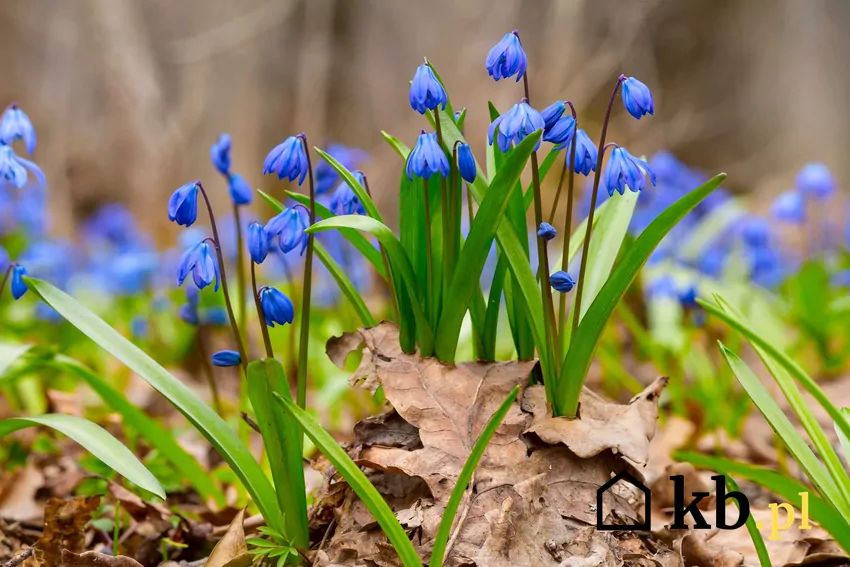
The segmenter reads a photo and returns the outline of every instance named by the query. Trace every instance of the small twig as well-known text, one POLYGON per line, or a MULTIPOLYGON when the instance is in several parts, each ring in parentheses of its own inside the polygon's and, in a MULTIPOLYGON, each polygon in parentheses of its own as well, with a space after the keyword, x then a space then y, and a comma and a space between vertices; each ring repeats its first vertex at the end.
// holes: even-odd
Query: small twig
MULTIPOLYGON (((265 525, 265 521, 261 514, 247 517, 243 522, 243 528, 246 532, 250 532, 257 529, 257 528, 265 525)), ((223 525, 214 527, 212 533, 213 536, 223 536, 229 528, 229 525, 223 525)))
POLYGON ((318 552, 322 551, 327 540, 331 532, 336 525, 336 519, 332 518, 330 523, 329 523, 327 528, 317 549, 316 560, 314 560, 313 565, 315 565, 318 558, 318 552))
POLYGON ((8 561, 2 564, 2 567, 18 567, 25 561, 34 554, 34 548, 30 547, 8 561))
POLYGON ((244 411, 239 413, 247 425, 256 432, 262 434, 259 425, 244 411))

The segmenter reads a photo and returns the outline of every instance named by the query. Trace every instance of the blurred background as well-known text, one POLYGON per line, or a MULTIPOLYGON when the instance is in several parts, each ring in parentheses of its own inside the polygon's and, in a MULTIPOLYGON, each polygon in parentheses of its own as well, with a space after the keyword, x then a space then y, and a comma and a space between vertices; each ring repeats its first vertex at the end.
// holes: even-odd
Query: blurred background
POLYGON ((754 209, 767 209, 770 197, 791 186, 798 167, 810 160, 825 161, 842 181, 850 172, 844 149, 848 144, 848 110, 843 107, 849 79, 845 70, 850 50, 850 3, 839 0, 645 0, 637 3, 614 0, 428 0, 112 0, 3 0, 0 4, 0 102, 18 101, 33 120, 40 138, 34 158, 44 169, 50 186, 54 233, 70 236, 76 223, 101 204, 118 200, 139 214, 142 225, 170 242, 176 227, 166 227, 166 202, 173 189, 192 178, 208 179, 224 206, 227 190, 209 160, 209 146, 222 131, 233 135, 233 168, 254 186, 281 192, 284 184, 260 175, 265 153, 290 134, 305 131, 314 145, 337 141, 367 150, 372 157, 365 167, 380 206, 391 215, 402 164, 379 135, 384 129, 411 145, 425 122, 408 104, 407 85, 425 55, 441 73, 456 107, 468 106, 467 135, 481 158, 486 137, 488 99, 503 111, 521 96, 521 86, 511 81, 492 82, 483 64, 489 48, 511 29, 518 28, 529 56, 532 103, 540 109, 557 99, 575 100, 583 127, 595 138, 612 83, 621 72, 641 78, 655 93, 656 115, 637 122, 616 111, 609 139, 624 143, 637 156, 668 148, 688 164, 709 172, 729 172, 729 190, 758 193, 754 209))

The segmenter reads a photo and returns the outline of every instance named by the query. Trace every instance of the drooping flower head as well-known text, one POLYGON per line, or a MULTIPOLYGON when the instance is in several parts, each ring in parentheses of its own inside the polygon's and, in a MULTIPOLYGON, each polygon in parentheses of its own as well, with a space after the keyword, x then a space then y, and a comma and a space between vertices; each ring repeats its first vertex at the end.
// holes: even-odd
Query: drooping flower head
POLYGON ((231 147, 231 136, 226 133, 220 134, 215 143, 211 145, 210 152, 211 162, 219 172, 226 176, 230 173, 231 159, 230 153, 231 147))
POLYGON ((279 179, 287 178, 291 181, 298 180, 298 185, 302 184, 308 172, 308 159, 302 139, 303 135, 289 137, 283 142, 271 150, 265 159, 264 164, 263 174, 276 173, 279 179))
POLYGON ((805 222, 806 212, 806 204, 804 196, 800 191, 794 190, 789 190, 779 195, 774 201, 771 208, 771 212, 776 219, 793 224, 800 224, 805 222))
POLYGON ((526 71, 528 62, 527 57, 521 44, 517 29, 505 35, 489 52, 485 62, 489 75, 497 81, 503 78, 507 78, 516 75, 517 82, 522 78, 526 71))
POLYGON ((21 264, 16 264, 12 269, 11 275, 10 290, 15 300, 21 299, 28 289, 22 278, 28 274, 26 270, 21 264))
POLYGON ((551 241, 556 237, 557 233, 556 229, 552 225, 547 222, 541 222, 537 234, 539 238, 542 238, 547 241, 551 241))
POLYGON ((458 170, 462 178, 469 183, 473 183, 475 181, 477 174, 477 169, 474 157, 468 144, 464 143, 460 143, 457 147, 458 170))
POLYGON ((819 200, 826 199, 832 196, 837 188, 836 182, 829 169, 825 164, 818 162, 813 162, 805 165, 799 172, 796 178, 796 187, 804 196, 819 200))
MULTIPOLYGON (((518 102, 508 112, 498 117, 491 124, 488 130, 488 142, 491 146, 497 136, 498 146, 502 152, 506 152, 515 144, 521 142, 524 138, 538 130, 545 128, 545 122, 541 114, 530 106, 525 98, 518 102)), ((539 147, 541 141, 538 140, 535 150, 539 147)))
MULTIPOLYGON (((366 211, 356 194, 349 184, 343 181, 339 185, 331 196, 330 205, 330 210, 337 215, 347 215, 356 214, 365 215, 366 211)), ((362 187, 365 183, 365 179, 363 173, 356 170, 353 174, 362 187)))
POLYGON ((0 118, 0 141, 4 144, 11 145, 15 140, 19 140, 23 141, 28 154, 32 154, 36 146, 37 140, 35 130, 27 114, 14 103, 7 107, 0 118))
POLYGON ((273 327, 277 324, 282 325, 287 324, 291 324, 294 318, 294 308, 292 303, 288 297, 282 292, 272 287, 263 287, 259 293, 261 306, 266 323, 269 327, 273 327))
POLYGON ((424 115, 427 110, 433 110, 440 105, 444 111, 448 100, 447 94, 443 86, 437 78, 430 66, 426 63, 422 63, 417 69, 411 84, 409 92, 409 99, 411 107, 419 113, 424 115))
POLYGON ((220 279, 220 270, 216 254, 212 246, 207 240, 203 240, 187 250, 181 258, 178 270, 178 286, 181 286, 190 273, 196 286, 202 289, 214 283, 214 291, 218 291, 220 279))
POLYGON ((229 367, 238 366, 241 362, 241 357, 238 351, 230 350, 223 350, 215 353, 211 356, 211 361, 214 366, 221 367, 229 367))
POLYGON ((771 229, 769 222, 763 218, 752 216, 745 218, 740 226, 740 232, 743 242, 749 247, 754 249, 768 247, 770 243, 771 229))
POLYGON ((423 129, 417 140, 415 147, 410 153, 406 166, 406 171, 409 179, 412 180, 416 176, 428 180, 433 174, 438 174, 442 177, 448 177, 450 170, 448 159, 439 144, 435 133, 427 133, 423 129))
MULTIPOLYGON (((353 171, 362 165, 362 163, 368 159, 368 155, 363 149, 347 147, 341 144, 333 143, 326 148, 326 152, 340 163, 344 167, 349 171, 353 171)), ((326 161, 322 160, 316 165, 314 173, 316 194, 324 194, 334 188, 339 180, 339 175, 326 161)))
POLYGON ((571 115, 560 117, 551 128, 544 132, 543 140, 555 144, 555 149, 560 150, 566 148, 570 143, 575 132, 576 121, 571 115))
POLYGON ((257 222, 251 222, 248 226, 248 235, 247 242, 250 255, 254 263, 259 264, 264 263, 269 251, 269 239, 263 226, 257 222))
POLYGON ((285 254, 300 247, 299 254, 303 254, 308 242, 308 235, 305 231, 310 225, 308 212, 300 204, 284 209, 281 213, 270 219, 265 228, 266 236, 270 241, 277 236, 280 250, 285 254))
POLYGON ((168 216, 169 220, 183 226, 191 226, 197 220, 198 208, 198 195, 200 190, 198 181, 193 181, 183 185, 176 190, 169 199, 168 208, 168 216))
MULTIPOLYGON (((583 129, 579 129, 576 134, 576 147, 574 169, 575 172, 589 177, 590 172, 596 170, 598 154, 598 149, 583 129)), ((570 156, 568 154, 565 159, 569 160, 570 156)))
POLYGON ((228 174, 229 192, 232 200, 235 205, 246 205, 252 203, 253 193, 251 187, 243 177, 237 174, 228 174))
POLYGON ((562 116, 566 109, 565 101, 558 101, 543 109, 540 113, 544 120, 545 125, 544 132, 549 131, 562 116))
POLYGON ((11 146, 0 143, 0 178, 4 179, 12 184, 19 189, 23 188, 26 184, 28 179, 28 172, 32 173, 36 178, 39 184, 45 186, 46 182, 44 175, 40 168, 34 163, 15 154, 11 146))
POLYGON ((627 186, 632 192, 640 192, 646 185, 647 174, 652 184, 656 184, 655 174, 646 161, 634 157, 624 148, 619 146, 614 148, 603 175, 604 182, 610 197, 616 191, 623 195, 627 186))
POLYGON ((561 270, 556 272, 550 276, 549 281, 552 288, 561 293, 567 293, 571 291, 575 285, 573 278, 566 272, 561 270))
POLYGON ((621 93, 623 102, 626 109, 634 118, 639 119, 646 114, 654 115, 654 104, 651 92, 645 84, 633 77, 629 77, 622 82, 621 93))

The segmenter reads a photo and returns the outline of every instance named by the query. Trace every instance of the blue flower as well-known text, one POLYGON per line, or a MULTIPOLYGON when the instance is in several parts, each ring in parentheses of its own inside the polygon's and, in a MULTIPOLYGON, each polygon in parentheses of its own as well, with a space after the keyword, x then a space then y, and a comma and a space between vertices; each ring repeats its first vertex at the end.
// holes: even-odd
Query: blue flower
POLYGON ((228 175, 231 167, 231 158, 230 154, 231 146, 231 139, 230 135, 226 133, 222 133, 211 147, 210 152, 211 161, 218 171, 224 175, 228 175))
POLYGON ((11 275, 10 290, 15 300, 19 299, 26 293, 28 289, 22 278, 27 275, 27 270, 19 264, 16 264, 12 269, 11 275))
POLYGON ((239 352, 231 350, 222 350, 212 354, 211 360, 213 365, 219 367, 229 367, 238 366, 241 362, 241 357, 239 352))
POLYGON ((178 317, 189 325, 196 326, 199 324, 199 320, 197 307, 187 303, 181 305, 178 310, 178 317))
POLYGON ((616 190, 623 196, 626 186, 633 192, 640 192, 646 185, 645 177, 648 173, 652 185, 656 184, 655 174, 646 161, 633 157, 624 147, 615 147, 603 175, 604 182, 610 197, 616 190))
MULTIPOLYGON (((335 215, 348 215, 355 214, 366 215, 365 209, 354 191, 346 182, 341 182, 332 195, 329 208, 335 215)), ((362 172, 357 171, 353 174, 362 187, 365 182, 362 172)))
POLYGON ((829 169, 825 164, 817 162, 813 162, 807 164, 801 169, 796 178, 796 188, 802 192, 805 196, 817 199, 826 199, 833 195, 837 188, 836 183, 829 169))
POLYGON ((550 241, 556 237, 557 233, 556 229, 552 225, 547 222, 541 222, 539 229, 537 233, 538 237, 542 238, 547 241, 550 241))
MULTIPOLYGON (((339 162, 342 166, 351 171, 357 168, 368 158, 368 154, 361 149, 348 147, 341 144, 331 144, 327 147, 326 152, 339 162)), ((323 160, 316 165, 314 173, 315 179, 315 189, 317 194, 322 194, 327 192, 334 188, 338 181, 339 177, 335 170, 326 162, 323 160)))
POLYGON ((462 178, 469 183, 473 183, 475 181, 477 174, 477 170, 475 160, 470 148, 465 142, 457 145, 458 170, 462 178))
POLYGON ((248 227, 248 236, 247 241, 250 255, 254 263, 258 264, 262 264, 268 255, 269 249, 269 241, 264 228, 259 222, 251 222, 248 227))
POLYGON ((670 274, 664 274, 655 277, 650 280, 646 286, 645 293, 649 298, 678 298, 679 293, 675 279, 670 274))
POLYGON ((698 307, 697 299, 698 293, 695 285, 691 284, 680 290, 678 297, 679 301, 683 308, 688 309, 694 309, 698 307))
POLYGON ((237 174, 231 174, 228 176, 230 197, 235 205, 246 205, 251 203, 253 195, 251 187, 243 177, 237 174))
POLYGON ((137 339, 143 339, 148 336, 149 328, 149 322, 144 316, 136 316, 131 319, 130 328, 132 338, 137 339))
POLYGON ((406 166, 407 176, 413 181, 414 175, 428 180, 433 174, 439 174, 443 177, 448 177, 450 169, 449 163, 444 151, 439 145, 435 133, 427 133, 423 129, 414 148, 410 153, 406 166))
POLYGON ((34 163, 15 154, 11 146, 0 143, 0 178, 4 179, 12 184, 19 189, 23 188, 26 184, 28 179, 28 171, 32 173, 36 178, 40 185, 44 186, 46 182, 44 175, 40 168, 34 163))
POLYGON ((548 131, 544 131, 543 140, 555 144, 555 149, 560 150, 566 148, 570 143, 575 132, 576 120, 570 115, 560 118, 548 131))
POLYGON ((197 220, 199 184, 196 180, 185 184, 177 189, 172 195, 169 200, 168 207, 168 216, 169 220, 183 226, 190 226, 197 220))
POLYGON ((552 288, 561 293, 567 293, 571 291, 575 285, 575 283, 571 276, 566 272, 561 270, 556 272, 550 276, 549 281, 552 288))
POLYGON ((526 72, 528 61, 516 30, 505 35, 489 52, 485 62, 489 75, 497 81, 503 78, 507 78, 516 74, 516 81, 518 82, 526 72))
POLYGON ((264 164, 263 174, 276 173, 279 179, 286 177, 291 181, 298 179, 298 185, 302 184, 308 172, 308 159, 302 139, 302 135, 289 137, 283 142, 271 150, 265 159, 264 164))
POLYGON ((203 240, 187 250, 183 255, 180 261, 178 272, 178 286, 181 286, 191 272, 195 285, 200 289, 215 283, 214 289, 218 292, 220 277, 219 266, 215 251, 207 240, 203 240))
POLYGON ((550 130, 562 116, 566 109, 565 101, 558 101, 543 109, 540 113, 544 120, 545 127, 544 128, 544 132, 550 130))
POLYGON ((639 119, 646 114, 654 115, 654 104, 652 95, 649 89, 645 84, 633 77, 623 80, 621 93, 623 102, 627 110, 634 118, 639 119))
POLYGON ((285 209, 269 221, 264 229, 269 240, 279 236, 279 249, 285 254, 300 246, 299 254, 303 254, 308 242, 308 234, 304 231, 310 225, 308 212, 301 206, 294 206, 285 209))
POLYGON ((202 310, 200 314, 200 322, 205 325, 220 327, 229 326, 229 316, 226 308, 222 306, 214 306, 202 310))
POLYGON ((779 220, 795 224, 800 224, 805 221, 806 213, 806 204, 805 199, 802 193, 796 190, 790 190, 781 194, 775 199, 771 208, 772 214, 779 220))
POLYGON ((2 246, 0 246, 0 273, 5 272, 9 265, 10 259, 8 254, 2 246))
MULTIPOLYGON (((508 151, 513 144, 521 142, 525 137, 544 127, 545 122, 541 114, 530 106, 524 98, 512 107, 508 112, 500 116, 493 121, 488 129, 488 144, 493 145, 494 136, 498 133, 498 146, 502 152, 508 151)), ((541 141, 538 140, 535 150, 539 147, 541 141)))
POLYGON ((0 118, 0 142, 11 145, 14 140, 23 140, 28 154, 32 154, 36 146, 36 135, 35 130, 28 116, 17 105, 13 103, 5 110, 0 118))
MULTIPOLYGON (((598 149, 583 129, 578 129, 576 136, 576 147, 574 169, 575 172, 589 177, 590 172, 596 170, 598 154, 598 149)), ((569 154, 565 159, 569 160, 569 154)))
POLYGON ((270 327, 274 327, 275 323, 282 325, 287 324, 291 324, 294 318, 294 308, 292 303, 288 297, 280 291, 272 287, 264 287, 260 292, 260 300, 263 313, 266 323, 270 327))
POLYGON ((757 217, 747 217, 741 226, 741 238, 746 245, 754 249, 767 247, 770 242, 770 235, 771 231, 769 223, 764 219, 757 217))
POLYGON ((448 98, 447 94, 443 86, 437 78, 431 68, 427 63, 422 63, 417 69, 409 90, 409 99, 411 107, 421 114, 425 114, 426 110, 433 110, 441 105, 445 110, 448 98))

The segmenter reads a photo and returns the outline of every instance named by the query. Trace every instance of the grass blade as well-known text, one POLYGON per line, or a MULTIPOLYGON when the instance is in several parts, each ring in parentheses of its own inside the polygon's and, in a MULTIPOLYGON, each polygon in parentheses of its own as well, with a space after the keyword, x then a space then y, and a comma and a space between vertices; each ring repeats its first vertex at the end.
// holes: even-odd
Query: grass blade
POLYGON ((411 150, 408 146, 398 139, 397 138, 382 130, 381 133, 382 136, 387 142, 406 163, 408 157, 411 150))
MULTIPOLYGON (((834 428, 839 439, 844 456, 845 462, 850 463, 850 438, 841 430, 836 422, 834 424, 834 428)), ((850 421, 850 408, 842 408, 841 411, 850 421)))
POLYGON ((11 366, 31 349, 33 345, 25 344, 0 344, 0 376, 2 376, 11 366))
MULTIPOLYGON (((746 520, 746 528, 750 536, 757 553, 761 567, 773 567, 762 535, 753 516, 749 515, 746 520)), ((732 477, 728 475, 724 475, 727 489, 728 492, 740 492, 740 488, 732 477)), ((737 498, 734 504, 740 509, 737 498)))
POLYGON ((345 183, 349 185, 356 195, 366 211, 367 215, 383 223, 381 215, 368 193, 351 172, 330 155, 317 147, 313 148, 342 179, 345 183))

